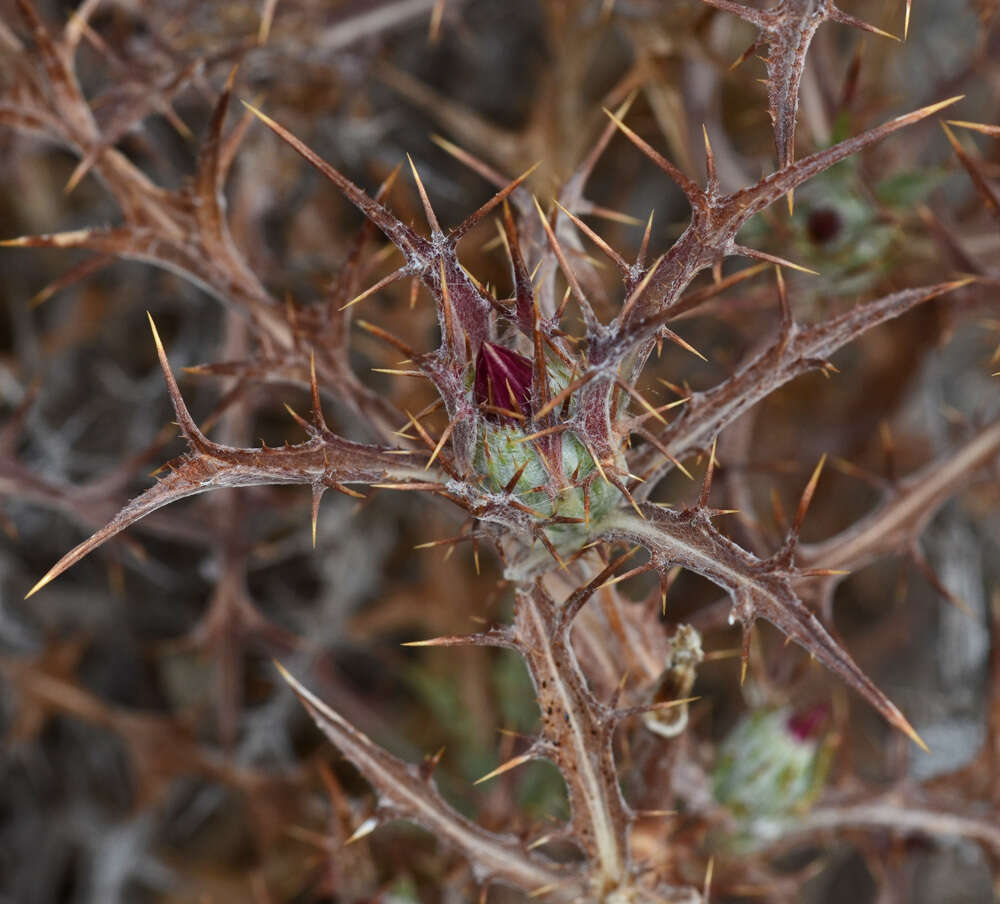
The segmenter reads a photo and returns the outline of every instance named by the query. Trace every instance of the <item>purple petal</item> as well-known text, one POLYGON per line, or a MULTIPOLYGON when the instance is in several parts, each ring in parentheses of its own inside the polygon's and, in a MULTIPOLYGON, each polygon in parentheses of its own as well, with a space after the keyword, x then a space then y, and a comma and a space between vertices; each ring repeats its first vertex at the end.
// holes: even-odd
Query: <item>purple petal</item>
POLYGON ((817 734, 818 730, 828 717, 830 710, 829 704, 821 703, 802 711, 791 715, 786 722, 787 729, 798 741, 804 743, 810 740, 817 734))
MULTIPOLYGON (((474 391, 477 404, 510 410, 527 416, 531 415, 531 395, 533 367, 530 359, 505 347, 483 341, 476 360, 474 391)), ((493 420, 505 420, 503 416, 495 412, 486 412, 486 416, 493 420)))

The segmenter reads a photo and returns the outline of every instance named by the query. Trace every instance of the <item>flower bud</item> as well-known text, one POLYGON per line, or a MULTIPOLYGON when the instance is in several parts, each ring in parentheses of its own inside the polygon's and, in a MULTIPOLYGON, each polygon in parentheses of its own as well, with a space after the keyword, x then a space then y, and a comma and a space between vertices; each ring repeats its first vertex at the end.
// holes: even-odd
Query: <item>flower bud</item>
POLYGON ((722 744, 713 777, 715 797, 759 837, 766 834, 766 826, 778 824, 794 814, 808 809, 821 788, 829 765, 829 746, 822 743, 821 725, 827 718, 828 706, 821 704, 796 714, 786 709, 755 711, 739 722, 722 744))
MULTIPOLYGON (((530 359, 508 348, 484 341, 477 355, 474 372, 468 381, 473 397, 481 412, 474 461, 475 470, 484 478, 483 486, 493 493, 510 493, 541 518, 581 519, 585 524, 600 519, 620 501, 620 492, 605 479, 605 472, 595 462, 583 439, 571 429, 542 439, 526 439, 539 428, 533 421, 532 397, 534 366, 530 359), (515 485, 510 483, 520 473, 515 485)), ((571 382, 571 373, 560 361, 545 361, 549 394, 561 392, 571 382)), ((564 541, 578 541, 581 524, 569 521, 546 528, 550 538, 558 547, 564 541)), ((574 416, 576 402, 572 398, 565 404, 570 418, 574 416)), ((603 465, 625 470, 624 459, 603 465)))
POLYGON ((620 497, 619 492, 601 476, 590 453, 582 443, 569 431, 557 437, 553 445, 558 451, 560 465, 557 469, 540 454, 534 443, 524 441, 526 434, 519 424, 483 422, 481 426, 474 463, 476 470, 486 478, 485 485, 493 492, 502 492, 520 470, 521 475, 512 490, 519 500, 546 518, 558 515, 570 518, 584 518, 587 514, 594 521, 610 511, 620 497))

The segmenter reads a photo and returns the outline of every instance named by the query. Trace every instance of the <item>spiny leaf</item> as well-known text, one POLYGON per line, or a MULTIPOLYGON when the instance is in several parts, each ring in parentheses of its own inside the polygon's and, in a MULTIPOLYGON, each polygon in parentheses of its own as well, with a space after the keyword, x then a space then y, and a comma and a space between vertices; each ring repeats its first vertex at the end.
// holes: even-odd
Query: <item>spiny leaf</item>
POLYGON ((183 138, 190 138, 190 131, 170 106, 171 99, 186 86, 201 66, 200 62, 192 62, 172 76, 163 85, 147 84, 144 91, 128 94, 124 103, 117 107, 110 122, 104 126, 103 134, 93 142, 72 173, 63 190, 69 195, 108 149, 112 147, 128 132, 140 124, 148 115, 158 110, 164 113, 183 138))
POLYGON ((419 641, 404 642, 401 646, 410 647, 445 647, 468 646, 487 646, 491 647, 516 648, 516 643, 509 629, 504 628, 468 635, 457 635, 445 636, 419 641))
POLYGON ((457 244, 460 239, 480 222, 493 210, 500 204, 505 202, 508 197, 528 179, 541 164, 540 162, 531 166, 519 176, 508 183, 472 214, 467 217, 461 224, 448 233, 448 242, 453 245, 457 244))
MULTIPOLYGON (((473 353, 488 335, 492 307, 485 294, 476 287, 459 264, 452 243, 433 243, 418 234, 325 161, 286 129, 252 105, 243 100, 244 105, 262 122, 335 185, 348 200, 352 203, 400 249, 414 275, 419 275, 438 301, 439 319, 443 320, 442 297, 444 291, 443 274, 447 279, 447 283, 462 331, 468 336, 473 353)), ((428 202, 428 218, 433 219, 432 228, 440 236, 440 228, 428 202)), ((422 182, 417 184, 422 192, 422 182)))
POLYGON ((538 754, 533 751, 527 751, 529 752, 513 757, 495 769, 473 782, 474 785, 478 785, 490 780, 525 763, 529 762, 537 758, 538 754))
POLYGON ((407 157, 411 170, 425 214, 429 226, 431 227, 432 235, 441 235, 442 231, 416 166, 408 153, 407 157))
POLYGON ((769 46, 766 61, 769 110, 774 130, 779 170, 784 169, 792 162, 794 155, 794 139, 799 99, 799 88, 809 48, 816 31, 824 21, 834 21, 898 41, 894 36, 838 9, 831 0, 818 0, 808 3, 783 2, 767 10, 759 11, 728 0, 703 0, 708 4, 733 13, 756 25, 761 32, 760 40, 769 46))
POLYGON ((755 249, 750 248, 740 245, 733 245, 732 249, 732 253, 748 257, 781 267, 783 266, 801 272, 811 275, 820 275, 818 271, 806 267, 795 263, 779 256, 774 255, 755 249))
POLYGON ((976 189, 985 201, 988 207, 994 215, 1000 217, 1000 193, 992 186, 983 169, 982 164, 971 156, 962 146, 956 137, 946 124, 941 123, 942 128, 957 157, 972 181, 976 189))
POLYGON ((1000 126, 966 121, 954 120, 948 120, 947 124, 968 129, 993 137, 1000 138, 1000 126))
POLYGON ((275 664, 281 676, 294 692, 322 732, 358 769, 373 786, 385 805, 397 815, 416 822, 447 844, 462 853, 494 879, 507 882, 521 888, 534 888, 541 885, 576 884, 566 873, 529 852, 514 837, 498 835, 484 829, 462 816, 444 801, 430 782, 421 775, 420 770, 401 761, 377 745, 308 690, 279 664, 275 664))
MULTIPOLYGON (((658 438, 659 444, 636 454, 630 464, 632 470, 645 475, 653 469, 659 454, 669 455, 668 463, 659 465, 660 473, 665 473, 672 462, 702 448, 743 412, 795 377, 817 367, 819 362, 828 360, 837 350, 874 327, 901 315, 921 303, 968 285, 972 280, 967 278, 937 285, 905 290, 854 307, 842 314, 815 325, 794 327, 789 335, 780 335, 775 344, 743 364, 734 375, 712 389, 693 397, 683 415, 666 428, 658 438)), ((637 498, 645 499, 657 483, 657 477, 647 478, 647 482, 636 491, 637 498)))
POLYGON ((256 117, 334 184, 341 192, 348 199, 402 251, 408 260, 421 259, 429 256, 430 246, 426 240, 392 214, 382 205, 376 202, 360 188, 323 160, 290 132, 244 99, 243 105, 256 117))
POLYGON ((643 295, 628 311, 629 329, 607 340, 608 348, 602 350, 606 360, 622 361, 636 348, 653 340, 657 332, 674 314, 674 305, 679 304, 681 294, 699 272, 730 254, 743 253, 735 243, 736 234, 752 217, 816 175, 904 127, 917 122, 960 100, 958 96, 897 117, 883 124, 796 162, 762 179, 754 185, 715 199, 703 210, 695 210, 691 224, 674 245, 660 260, 643 295))
POLYGON ((534 197, 534 205, 541 224, 550 246, 558 261, 561 269, 577 302, 589 331, 595 333, 599 330, 600 325, 589 300, 584 293, 576 276, 570 266, 563 249, 537 199, 534 197))
POLYGON ((126 226, 112 229, 87 228, 63 232, 21 237, 0 241, 0 247, 47 247, 64 249, 86 248, 102 254, 153 264, 171 272, 176 272, 225 303, 237 303, 248 308, 268 324, 273 323, 276 303, 254 278, 243 281, 233 279, 223 273, 199 245, 145 226, 126 226))
POLYGON ((720 206, 736 215, 729 228, 738 223, 740 227, 755 214, 821 172, 905 127, 917 123, 954 104, 963 99, 965 95, 958 95, 905 114, 900 115, 884 123, 786 166, 751 188, 742 189, 720 200, 720 206))
POLYGON ((181 463, 154 486, 126 505, 110 523, 60 558, 28 592, 25 598, 32 596, 99 546, 124 529, 154 511, 170 503, 224 484, 220 483, 209 483, 218 477, 201 458, 193 458, 181 463))
POLYGON ((616 126, 640 151, 669 176, 682 191, 693 208, 703 207, 707 201, 705 192, 693 181, 668 160, 661 155, 631 129, 616 115, 605 109, 604 111, 616 126))
POLYGON ((31 596, 107 540, 152 512, 172 502, 217 488, 263 485, 324 484, 338 488, 343 484, 354 482, 372 483, 394 474, 399 476, 421 474, 420 465, 409 456, 395 456, 391 450, 350 442, 328 433, 313 437, 305 443, 278 449, 256 448, 241 449, 216 443, 204 436, 188 411, 169 366, 163 347, 150 315, 155 344, 177 421, 192 451, 170 463, 170 472, 155 485, 127 504, 107 525, 64 555, 32 588, 26 596, 31 596))

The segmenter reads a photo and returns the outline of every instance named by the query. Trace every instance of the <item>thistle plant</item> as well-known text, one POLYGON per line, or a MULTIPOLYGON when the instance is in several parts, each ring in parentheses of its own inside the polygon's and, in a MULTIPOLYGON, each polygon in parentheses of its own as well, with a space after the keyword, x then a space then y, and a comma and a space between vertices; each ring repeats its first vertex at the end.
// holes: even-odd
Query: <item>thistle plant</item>
MULTIPOLYGON (((800 539, 824 472, 824 455, 804 481, 794 514, 767 529, 744 486, 740 512, 717 503, 740 495, 725 445, 781 387, 812 371, 838 380, 838 351, 914 310, 948 302, 971 310, 997 275, 942 260, 934 282, 885 284, 878 266, 899 236, 878 224, 877 200, 837 198, 868 244, 842 271, 865 270, 865 278, 844 288, 838 268, 826 296, 877 290, 830 313, 797 310, 797 290, 814 301, 806 266, 750 242, 768 242, 769 223, 804 203, 809 231, 830 231, 808 186, 837 180, 870 149, 931 130, 928 120, 960 110, 961 96, 943 97, 914 111, 879 116, 839 143, 797 155, 795 137, 807 54, 819 28, 860 30, 887 42, 892 35, 821 0, 785 0, 766 10, 715 0, 696 12, 708 23, 747 20, 759 33, 747 54, 766 52, 766 87, 777 165, 755 182, 725 189, 716 126, 701 129, 702 162, 693 167, 629 124, 634 97, 614 95, 591 139, 554 190, 534 167, 513 178, 448 139, 441 146, 490 185, 493 193, 454 227, 444 226, 416 163, 407 165, 424 223, 398 211, 397 168, 380 186, 360 186, 308 145, 269 103, 241 87, 248 62, 232 69, 214 99, 192 179, 177 190, 159 186, 116 146, 126 129, 100 122, 77 77, 73 59, 99 3, 84 3, 57 33, 27 0, 18 0, 19 26, 5 35, 16 72, 0 110, 5 124, 68 148, 78 159, 70 189, 94 175, 118 205, 121 223, 7 239, 7 247, 81 249, 97 255, 60 283, 65 286, 118 258, 142 261, 181 275, 235 312, 254 351, 194 371, 231 380, 220 437, 195 420, 151 313, 151 339, 186 450, 159 469, 156 481, 55 563, 27 593, 31 597, 108 541, 175 501, 219 489, 298 485, 311 492, 311 543, 316 547, 328 489, 361 502, 395 493, 418 497, 456 524, 454 537, 422 539, 421 547, 472 545, 476 564, 492 562, 512 611, 481 630, 410 641, 408 647, 499 647, 523 661, 539 721, 481 781, 491 782, 536 759, 554 764, 566 789, 567 818, 553 827, 490 824, 469 817, 434 782, 435 757, 417 765, 384 749, 312 687, 315 677, 287 657, 299 642, 265 626, 238 590, 246 581, 239 543, 218 546, 229 590, 216 597, 227 621, 214 641, 228 644, 233 627, 267 636, 280 673, 332 746, 354 765, 374 793, 375 805, 344 834, 358 842, 394 819, 416 823, 461 857, 483 895, 499 886, 549 901, 677 902, 709 899, 713 846, 660 828, 678 802, 703 827, 735 817, 764 845, 781 843, 810 811, 824 831, 822 793, 831 749, 790 688, 788 706, 757 708, 705 759, 694 751, 699 671, 707 667, 708 632, 739 625, 737 685, 753 681, 755 624, 765 621, 857 695, 906 741, 927 749, 906 715, 861 667, 833 626, 833 592, 846 575, 879 557, 907 554, 947 593, 918 546, 924 529, 947 501, 997 462, 1000 422, 987 419, 938 459, 886 484, 881 502, 821 542, 800 539), (234 236, 225 198, 227 176, 253 132, 257 147, 284 158, 294 152, 365 218, 352 244, 335 250, 344 267, 321 299, 307 305, 277 297, 234 236), (612 144, 684 195, 689 218, 672 242, 659 236, 651 214, 633 251, 621 251, 596 222, 587 189, 612 144), (709 360, 688 331, 691 317, 750 287, 774 314, 727 376, 701 390, 687 385, 691 368, 709 360), (308 392, 309 416, 287 406, 301 437, 282 446, 242 445, 231 428, 240 395, 267 384, 308 392), (423 409, 409 409, 358 376, 350 352, 356 341, 384 353, 392 381, 423 380, 433 393, 423 409), (427 344, 380 323, 378 301, 397 291, 408 283, 411 302, 430 299, 436 325, 427 344), (680 572, 701 576, 724 599, 698 607, 685 624, 668 618, 680 572), (508 290, 471 266, 470 241, 493 229, 508 290), (723 277, 730 258, 754 262, 723 277), (640 588, 640 602, 627 600, 622 586, 640 588)), ((935 833, 931 805, 916 802, 905 814, 867 802, 854 821, 892 831, 935 833)), ((987 816, 969 810, 951 830, 1000 854, 1000 841, 987 816)), ((949 133, 981 200, 996 207, 992 175, 949 133)), ((749 881, 740 849, 721 846, 715 886, 749 881)), ((168 81, 145 105, 120 108, 133 124, 180 87, 168 81)), ((185 761, 227 783, 244 781, 200 753, 185 761)), ((268 3, 262 40, 281 11, 268 3)), ((445 3, 432 4, 432 28, 440 29, 445 3)), ((388 81, 428 98, 397 72, 388 81)))
POLYGON ((748 832, 751 838, 765 838, 779 831, 781 820, 792 818, 805 811, 821 789, 829 763, 822 742, 820 729, 826 709, 822 706, 800 713, 757 710, 737 725, 721 746, 714 779, 714 794, 740 819, 752 821, 748 832))

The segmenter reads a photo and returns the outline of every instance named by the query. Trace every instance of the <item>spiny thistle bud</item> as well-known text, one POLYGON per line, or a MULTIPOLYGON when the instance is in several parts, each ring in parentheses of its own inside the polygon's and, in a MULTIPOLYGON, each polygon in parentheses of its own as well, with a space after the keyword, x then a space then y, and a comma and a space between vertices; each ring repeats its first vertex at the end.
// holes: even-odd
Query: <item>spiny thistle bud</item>
POLYGON ((786 708, 775 710, 757 710, 739 722, 723 743, 714 773, 714 795, 759 839, 765 836, 769 825, 776 828, 787 818, 808 808, 822 787, 829 767, 830 749, 823 741, 821 728, 828 715, 828 705, 820 704, 795 714, 786 708))
MULTIPOLYGON (((493 493, 509 493, 541 519, 561 518, 567 522, 550 528, 553 541, 575 532, 574 519, 587 524, 610 511, 620 499, 620 493, 606 478, 605 467, 624 469, 624 461, 608 462, 599 467, 582 439, 569 429, 535 438, 542 429, 533 419, 534 364, 530 359, 504 346, 483 342, 477 355, 472 386, 474 399, 483 417, 480 423, 474 467, 485 479, 485 484, 493 493)), ((546 361, 545 377, 550 392, 558 393, 570 384, 570 373, 560 362, 546 361)), ((576 400, 571 397, 564 410, 569 421, 576 412, 576 400)))
MULTIPOLYGON (((620 497, 619 491, 604 479, 586 447, 569 430, 556 438, 549 445, 557 457, 551 458, 541 453, 536 445, 525 441, 526 432, 519 425, 497 424, 486 421, 482 425, 474 464, 477 471, 486 478, 486 484, 493 493, 510 492, 542 518, 560 517, 585 521, 598 519, 612 509, 620 497), (512 488, 510 483, 520 473, 512 488)), ((564 532, 575 525, 567 524, 558 528, 564 532)))

